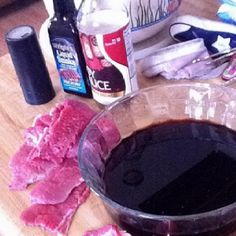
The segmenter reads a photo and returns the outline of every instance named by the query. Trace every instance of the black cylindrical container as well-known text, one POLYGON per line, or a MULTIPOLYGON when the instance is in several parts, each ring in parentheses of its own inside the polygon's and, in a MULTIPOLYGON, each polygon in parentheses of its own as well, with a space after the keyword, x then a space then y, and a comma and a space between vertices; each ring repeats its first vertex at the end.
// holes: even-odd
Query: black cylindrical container
POLYGON ((5 39, 19 80, 26 102, 30 104, 35 105, 46 103, 52 99, 55 95, 49 75, 45 62, 34 28, 28 25, 22 25, 16 27, 12 29, 5 35, 5 39))

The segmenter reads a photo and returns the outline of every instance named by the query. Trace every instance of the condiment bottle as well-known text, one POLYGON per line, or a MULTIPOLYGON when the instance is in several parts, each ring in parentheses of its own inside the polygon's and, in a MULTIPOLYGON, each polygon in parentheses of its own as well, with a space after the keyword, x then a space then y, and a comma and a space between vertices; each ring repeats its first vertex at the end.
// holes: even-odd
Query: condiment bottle
POLYGON ((85 0, 77 17, 77 26, 79 31, 81 44, 83 49, 90 81, 92 89, 93 97, 96 101, 104 105, 107 105, 127 94, 138 89, 138 85, 136 75, 136 68, 133 55, 133 46, 131 40, 131 31, 130 27, 129 16, 124 4, 122 1, 114 1, 115 5, 111 4, 105 5, 107 1, 91 0, 85 0))
POLYGON ((79 38, 78 31, 75 22, 75 11, 76 13, 75 5, 73 0, 53 0, 54 8, 54 16, 50 19, 50 23, 48 27, 49 36, 51 45, 59 74, 62 86, 65 92, 75 94, 86 97, 92 97, 91 88, 89 80, 85 62, 79 38))

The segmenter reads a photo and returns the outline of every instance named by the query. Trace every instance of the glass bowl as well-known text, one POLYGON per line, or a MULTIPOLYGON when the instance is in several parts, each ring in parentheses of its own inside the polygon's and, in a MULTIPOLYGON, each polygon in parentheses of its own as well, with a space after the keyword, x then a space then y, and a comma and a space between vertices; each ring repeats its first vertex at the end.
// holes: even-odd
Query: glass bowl
POLYGON ((236 93, 234 89, 202 83, 183 83, 171 85, 159 85, 137 91, 128 95, 107 107, 96 116, 90 123, 83 133, 79 147, 79 163, 82 175, 89 187, 101 198, 108 211, 114 220, 122 227, 135 236, 144 235, 173 235, 232 236, 236 235, 236 203, 231 204, 221 208, 197 214, 174 216, 150 214, 128 208, 114 201, 107 195, 103 178, 106 165, 110 153, 121 141, 135 132, 146 128, 152 125, 172 120, 183 120, 190 119, 200 121, 207 121, 222 125, 236 131, 236 93))

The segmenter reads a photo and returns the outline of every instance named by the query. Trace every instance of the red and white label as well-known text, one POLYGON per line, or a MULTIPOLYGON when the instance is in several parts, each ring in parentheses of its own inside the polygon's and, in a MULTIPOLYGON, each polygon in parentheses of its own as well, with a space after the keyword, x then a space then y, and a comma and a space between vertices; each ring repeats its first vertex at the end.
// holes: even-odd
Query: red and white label
POLYGON ((105 34, 93 34, 95 35, 80 32, 80 39, 83 50, 92 87, 93 94, 95 99, 101 103, 101 99, 97 99, 95 98, 102 97, 106 97, 106 104, 108 104, 107 100, 110 96, 112 102, 116 98, 118 98, 127 94, 137 89, 136 71, 135 66, 133 55, 133 47, 131 41, 131 34, 129 24, 127 24, 114 32, 105 34))

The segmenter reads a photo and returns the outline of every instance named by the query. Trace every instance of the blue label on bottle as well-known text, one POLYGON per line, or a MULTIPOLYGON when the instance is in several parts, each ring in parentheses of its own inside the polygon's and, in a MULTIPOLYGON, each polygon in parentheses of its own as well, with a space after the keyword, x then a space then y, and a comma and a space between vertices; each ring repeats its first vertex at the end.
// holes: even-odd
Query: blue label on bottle
POLYGON ((82 93, 86 94, 85 79, 83 76, 76 51, 72 40, 68 38, 64 38, 54 37, 51 39, 51 43, 53 51, 53 52, 56 62, 58 72, 59 72, 61 83, 64 89, 70 91, 75 92, 82 93))

